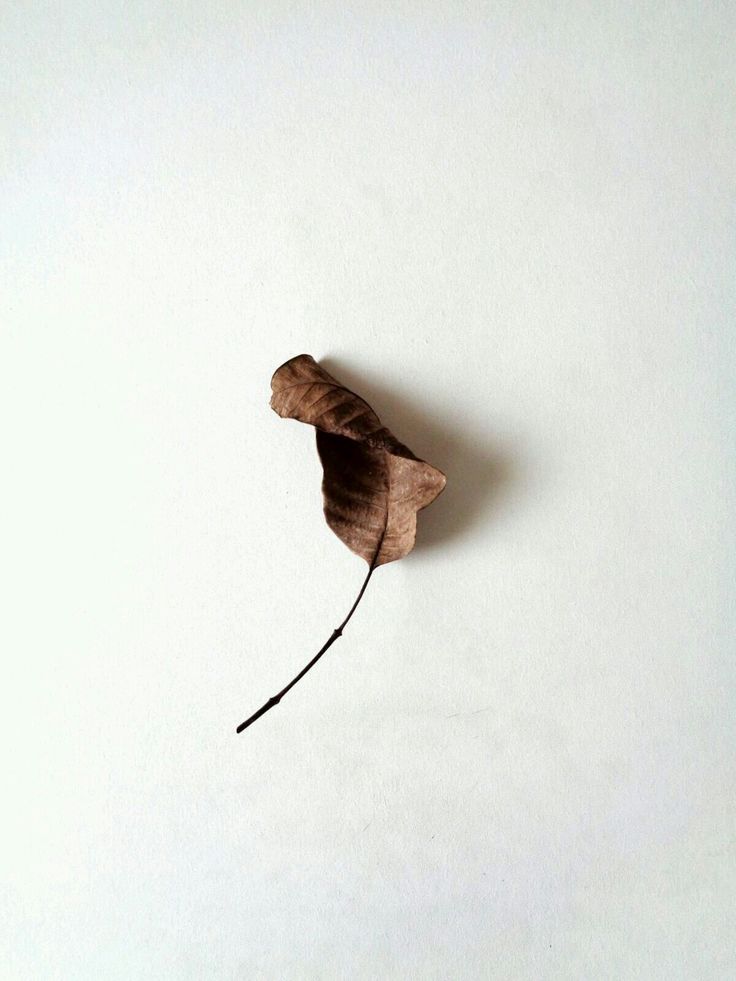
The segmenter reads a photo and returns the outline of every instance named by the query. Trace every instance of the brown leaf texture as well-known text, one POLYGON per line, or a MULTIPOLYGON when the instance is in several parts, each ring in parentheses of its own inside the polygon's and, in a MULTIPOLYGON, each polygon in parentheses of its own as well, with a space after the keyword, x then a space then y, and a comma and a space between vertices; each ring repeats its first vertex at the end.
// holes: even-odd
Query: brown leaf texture
POLYGON ((317 446, 324 472, 322 487, 325 517, 329 526, 342 541, 373 568, 405 557, 415 544, 417 512, 431 503, 445 487, 446 477, 441 471, 417 457, 387 429, 367 402, 335 379, 310 355, 300 354, 276 369, 271 382, 272 391, 271 406, 282 418, 291 418, 314 426, 317 431, 317 446))

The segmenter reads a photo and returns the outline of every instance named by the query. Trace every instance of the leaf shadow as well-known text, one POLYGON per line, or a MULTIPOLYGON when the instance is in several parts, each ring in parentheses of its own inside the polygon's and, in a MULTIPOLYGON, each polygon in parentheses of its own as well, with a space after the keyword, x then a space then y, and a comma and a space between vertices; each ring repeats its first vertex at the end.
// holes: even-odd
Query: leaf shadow
POLYGON ((446 417, 433 410, 428 400, 420 406, 404 395, 363 371, 356 373, 342 360, 328 356, 319 359, 321 365, 347 387, 367 400, 387 427, 418 456, 441 469, 447 475, 447 485, 439 497, 423 511, 417 523, 416 551, 434 548, 450 540, 466 537, 479 522, 488 520, 507 495, 517 476, 517 468, 512 457, 500 442, 489 445, 481 435, 475 435, 448 421, 446 417))

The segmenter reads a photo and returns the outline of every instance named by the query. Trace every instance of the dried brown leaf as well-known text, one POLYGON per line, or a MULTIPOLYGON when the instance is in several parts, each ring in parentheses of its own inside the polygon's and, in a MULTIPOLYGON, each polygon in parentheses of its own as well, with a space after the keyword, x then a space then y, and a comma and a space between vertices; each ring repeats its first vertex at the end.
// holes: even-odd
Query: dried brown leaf
POLYGON ((317 446, 324 470, 323 485, 324 513, 329 526, 348 547, 374 567, 403 558, 415 544, 417 512, 431 503, 444 488, 447 479, 441 471, 417 457, 386 428, 366 401, 340 383, 309 355, 302 354, 286 362, 273 374, 271 406, 280 416, 310 424, 317 429, 317 446))
POLYGON ((445 486, 446 479, 443 473, 417 457, 385 428, 367 402, 341 384, 310 356, 302 354, 285 363, 273 374, 271 407, 280 415, 313 425, 317 431, 317 444, 324 471, 323 490, 325 516, 330 527, 349 548, 367 561, 370 569, 349 612, 316 654, 290 682, 236 728, 241 733, 277 704, 320 659, 340 636, 356 610, 376 567, 401 558, 410 552, 415 542, 417 512, 432 502, 445 486))

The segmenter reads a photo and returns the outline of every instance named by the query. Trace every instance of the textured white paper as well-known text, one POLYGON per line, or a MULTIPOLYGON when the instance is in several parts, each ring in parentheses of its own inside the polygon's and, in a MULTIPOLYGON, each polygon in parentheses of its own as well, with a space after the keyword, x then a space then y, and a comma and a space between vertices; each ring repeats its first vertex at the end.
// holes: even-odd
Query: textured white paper
POLYGON ((734 270, 734 9, 727 3, 117 3, 10 3, 2 17, 2 307, 3 797, 3 978, 64 981, 372 979, 733 979, 734 919, 734 270), (239 737, 234 727, 297 673, 347 612, 366 571, 324 525, 314 434, 268 410, 270 372, 305 351, 371 401, 396 436, 449 475, 446 493, 420 517, 419 546, 408 559, 378 570, 344 637, 282 703, 239 737))

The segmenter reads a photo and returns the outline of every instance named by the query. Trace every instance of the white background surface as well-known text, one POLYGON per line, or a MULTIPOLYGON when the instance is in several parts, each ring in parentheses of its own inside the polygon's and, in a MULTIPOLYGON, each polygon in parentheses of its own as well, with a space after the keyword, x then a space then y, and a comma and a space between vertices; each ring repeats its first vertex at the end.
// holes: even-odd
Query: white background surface
POLYGON ((734 221, 734 5, 715 3, 304 4, 107 3, 11 4, 2 22, 2 350, 4 621, 3 977, 14 979, 705 979, 734 977, 734 221), (286 700, 241 737, 233 728, 305 664, 348 609, 366 569, 323 524, 314 434, 268 410, 270 373, 287 358, 306 350, 370 400, 399 437, 449 475, 447 491, 423 516, 413 555, 378 571, 344 638, 286 700))

